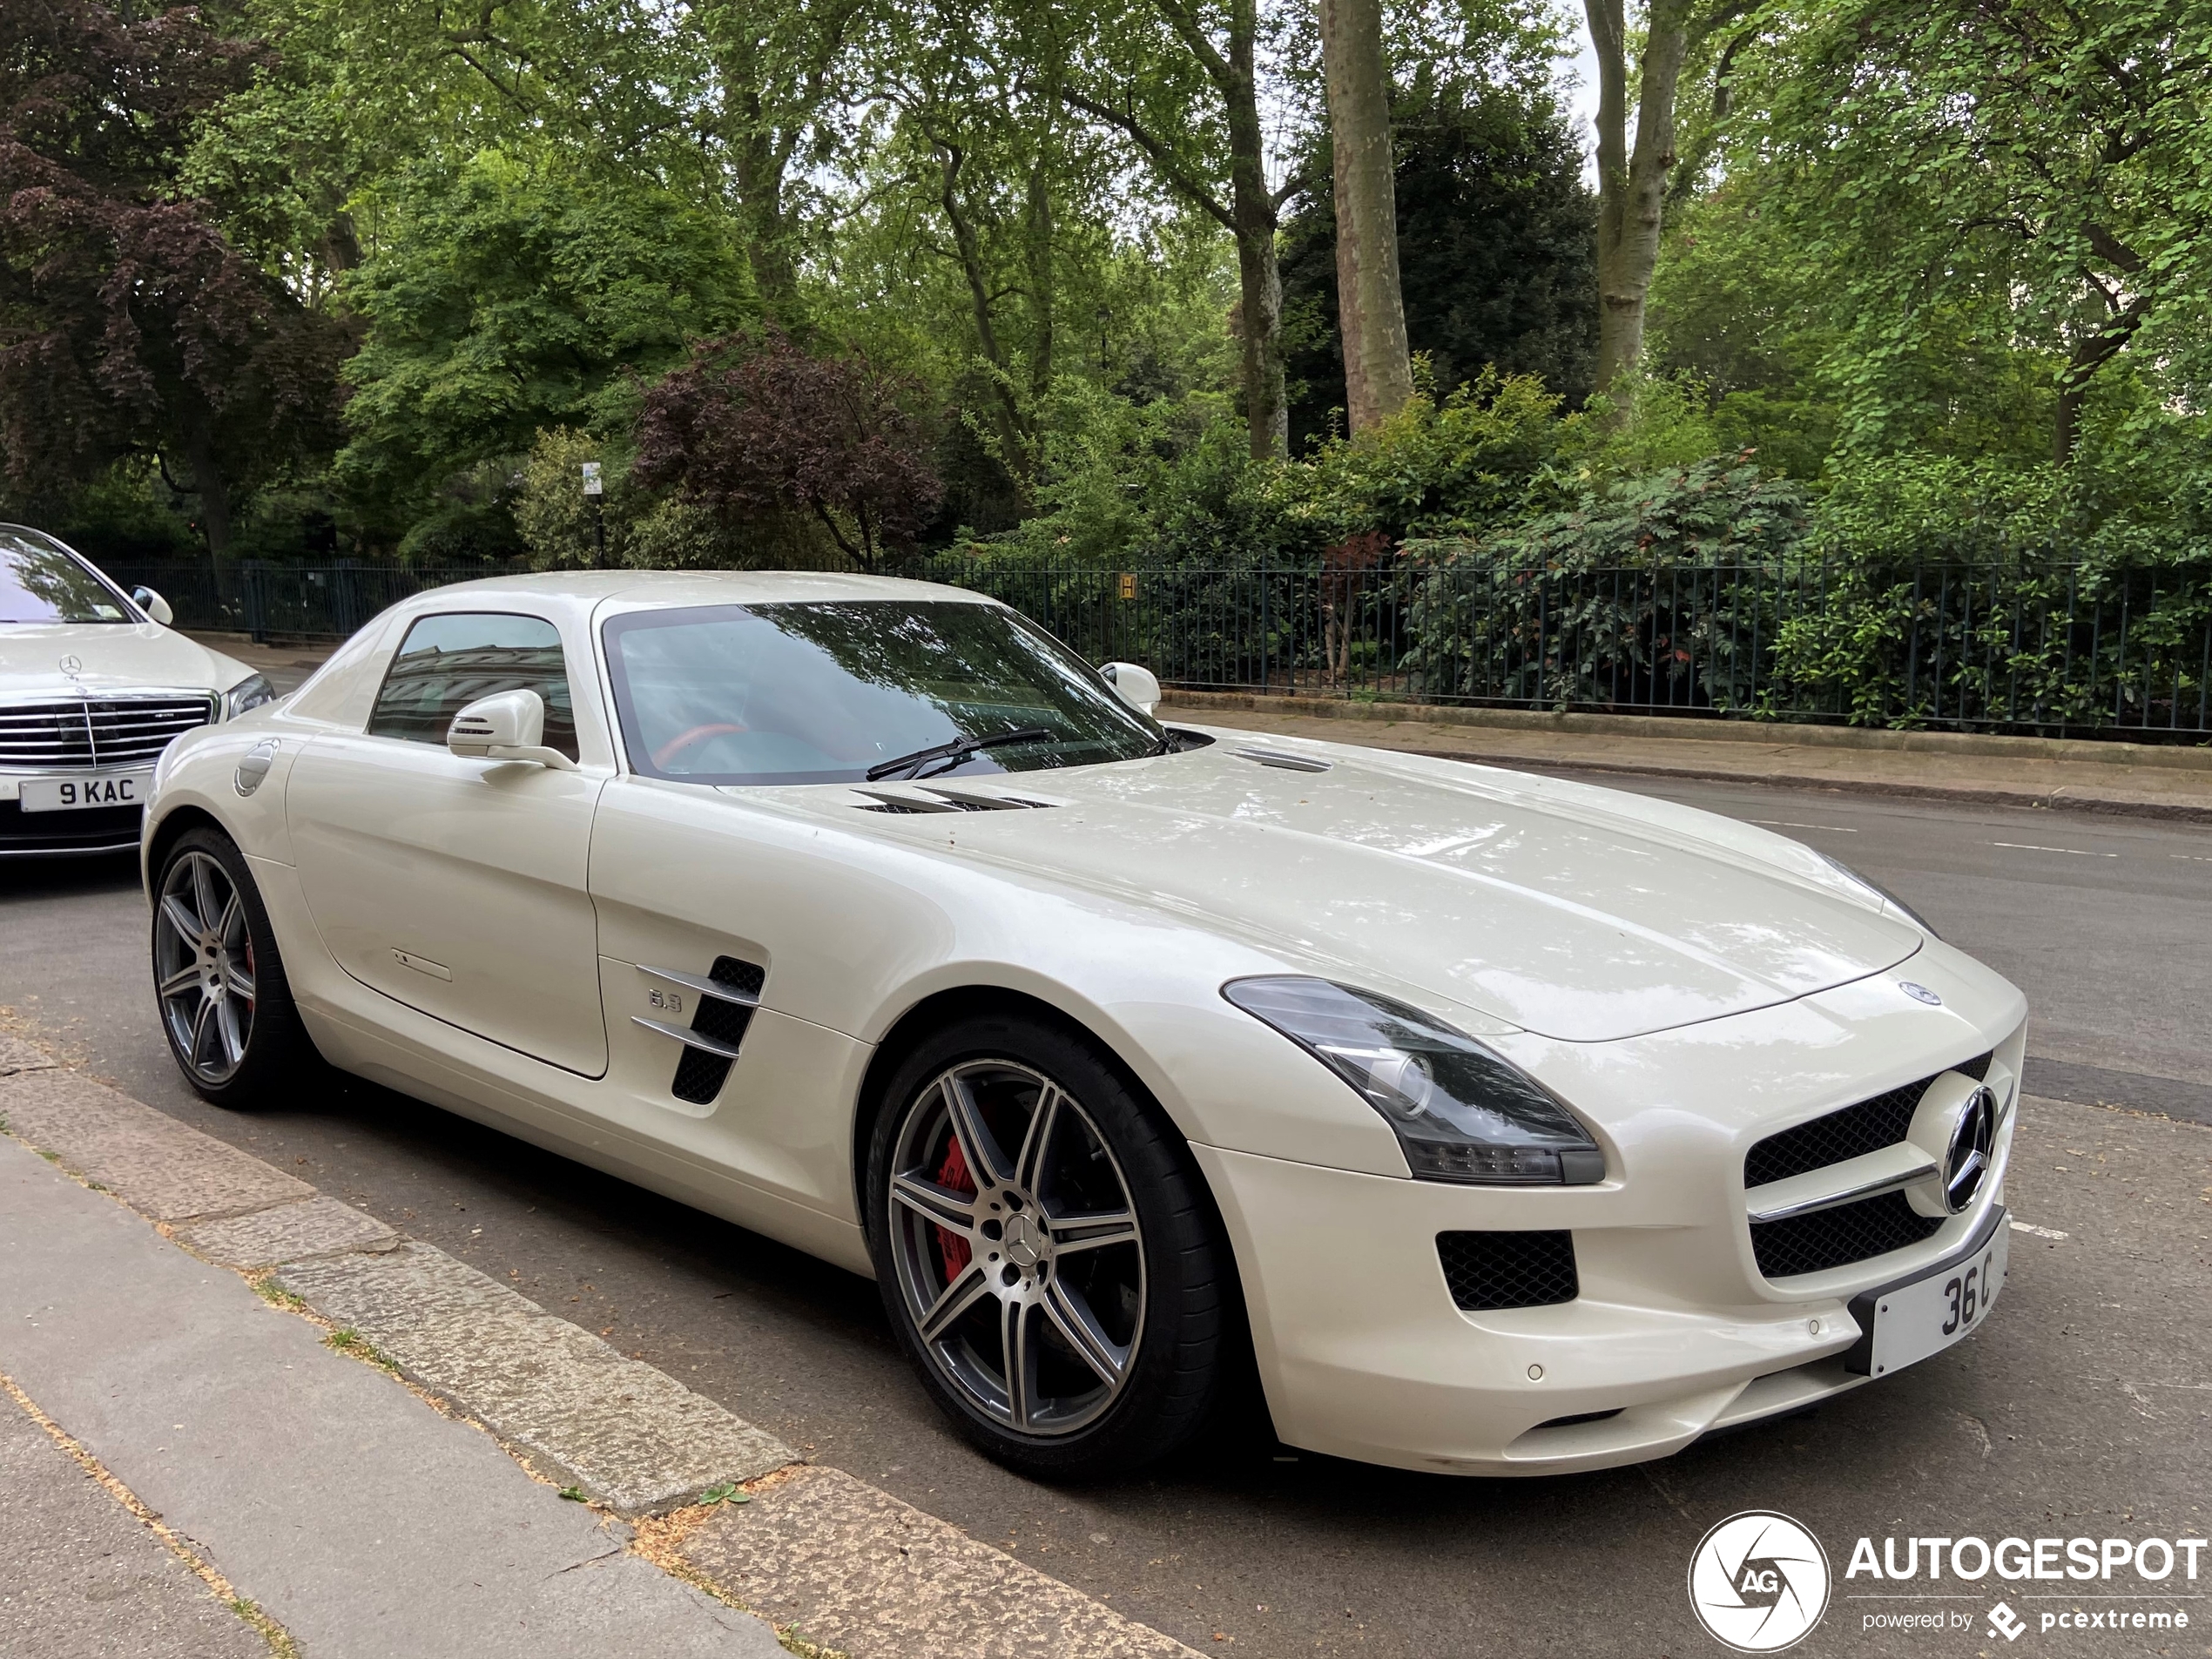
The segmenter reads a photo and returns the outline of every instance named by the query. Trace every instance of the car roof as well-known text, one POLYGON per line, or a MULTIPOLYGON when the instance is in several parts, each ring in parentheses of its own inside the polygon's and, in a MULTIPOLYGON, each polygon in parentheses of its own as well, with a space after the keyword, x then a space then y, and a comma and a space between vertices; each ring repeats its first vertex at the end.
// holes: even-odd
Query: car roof
POLYGON ((984 595, 939 583, 841 572, 796 570, 608 570, 522 573, 477 579, 427 591, 408 602, 409 610, 443 609, 459 598, 471 603, 560 599, 610 611, 725 604, 883 600, 958 602, 990 604, 999 603, 984 595))

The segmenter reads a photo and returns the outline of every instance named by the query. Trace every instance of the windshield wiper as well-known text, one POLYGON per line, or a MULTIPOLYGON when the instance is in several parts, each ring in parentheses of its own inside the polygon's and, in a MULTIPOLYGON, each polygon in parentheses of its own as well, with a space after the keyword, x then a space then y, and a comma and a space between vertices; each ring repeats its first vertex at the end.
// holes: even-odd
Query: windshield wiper
POLYGON ((992 748, 1015 744, 1051 740, 1053 733, 1043 728, 1030 727, 980 737, 965 737, 946 744, 928 747, 870 766, 864 777, 871 782, 903 774, 909 777, 921 777, 919 768, 934 760, 947 762, 936 771, 948 771, 973 754, 992 748))

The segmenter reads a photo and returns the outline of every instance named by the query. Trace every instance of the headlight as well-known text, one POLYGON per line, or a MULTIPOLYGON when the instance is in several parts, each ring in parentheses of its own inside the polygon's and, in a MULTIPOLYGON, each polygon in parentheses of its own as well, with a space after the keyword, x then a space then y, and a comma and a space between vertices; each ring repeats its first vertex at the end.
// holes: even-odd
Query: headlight
POLYGON ((1407 1005, 1318 979, 1285 976, 1238 980, 1223 988, 1225 999, 1295 1041, 1332 1069, 1375 1108, 1396 1134, 1415 1178, 1474 1184, 1589 1184, 1603 1180, 1603 1153, 1564 1105, 1543 1086, 1483 1044, 1407 1005))
POLYGON ((223 719, 233 719, 253 709, 275 701, 278 695, 271 683, 257 671, 239 683, 223 695, 223 719))
POLYGON ((1911 924, 1932 937, 1939 939, 1940 935, 1922 917, 1890 891, 1864 876, 1839 860, 1816 849, 1811 849, 1829 866, 1852 883, 1875 895, 1898 912, 1911 924))

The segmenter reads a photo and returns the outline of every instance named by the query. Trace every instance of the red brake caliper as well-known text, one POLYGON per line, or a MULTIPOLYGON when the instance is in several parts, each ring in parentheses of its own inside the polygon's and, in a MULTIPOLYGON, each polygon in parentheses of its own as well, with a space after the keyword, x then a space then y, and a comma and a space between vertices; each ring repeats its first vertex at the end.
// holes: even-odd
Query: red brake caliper
MULTIPOLYGON (((951 1140, 946 1157, 937 1175, 938 1184, 948 1190, 973 1196, 978 1190, 957 1139, 951 1140)), ((942 1257, 945 1278, 948 1285, 957 1279, 972 1260, 968 1242, 941 1224, 934 1229, 942 1257)))

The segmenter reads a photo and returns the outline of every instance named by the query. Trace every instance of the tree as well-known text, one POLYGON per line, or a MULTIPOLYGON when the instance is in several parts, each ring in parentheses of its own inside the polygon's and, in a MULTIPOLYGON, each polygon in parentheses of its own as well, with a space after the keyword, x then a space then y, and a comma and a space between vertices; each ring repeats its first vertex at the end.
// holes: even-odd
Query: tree
POLYGON ((1630 33, 1625 0, 1585 0, 1589 31, 1598 64, 1600 98, 1595 123, 1599 198, 1597 257, 1601 306, 1597 386, 1602 391, 1642 356, 1647 297, 1659 254, 1669 171, 1677 165, 1676 111, 1678 85, 1686 59, 1719 30, 1750 12, 1760 0, 1649 0, 1634 78, 1638 101, 1632 149, 1628 132, 1630 33))
POLYGON ((2206 335, 2205 272, 2212 261, 2212 131, 2205 121, 2203 90, 2212 74, 2212 14, 2178 0, 1941 0, 1910 7, 1852 0, 1814 12, 1777 39, 1764 65, 1770 115, 1745 138, 1774 158, 1777 205, 1826 280, 1844 316, 1855 425, 1864 432, 1892 420, 1898 403, 1897 370, 1913 363, 1947 313, 1979 313, 1990 340, 2048 351, 2054 392, 2048 450, 2061 463, 2074 453, 2086 395, 2148 331, 2168 356, 2199 351, 2206 335))
POLYGON ((695 347, 690 360, 647 392, 638 422, 634 477, 646 488, 672 489, 681 501, 705 509, 727 528, 765 513, 803 513, 818 520, 845 555, 863 570, 875 570, 886 552, 908 547, 942 495, 942 486, 925 458, 921 437, 899 402, 913 388, 879 371, 858 353, 818 357, 772 332, 763 340, 735 335, 695 347))
POLYGON ((1069 105, 1128 136, 1165 185, 1232 234, 1238 253, 1243 388, 1251 454, 1258 459, 1288 454, 1288 416, 1281 334, 1282 294, 1277 246, 1280 209, 1307 185, 1300 176, 1271 188, 1267 177, 1259 75, 1260 20, 1257 0, 1130 0, 1126 9, 1101 20, 1094 56, 1067 82, 1062 95, 1069 105))
POLYGON ((219 36, 190 11, 133 21, 91 1, 0 0, 0 445, 10 480, 25 490, 87 482, 134 455, 179 464, 198 501, 199 523, 219 574, 226 570, 236 496, 293 460, 326 451, 335 436, 335 368, 350 342, 334 320, 313 311, 229 244, 201 204, 171 193, 193 120, 249 76, 260 49, 219 36))
POLYGON ((626 426, 637 399, 632 373, 654 374, 682 360, 690 338, 725 332, 751 313, 745 271, 725 221, 651 187, 601 190, 556 168, 489 151, 460 168, 421 168, 397 193, 395 224, 379 252, 345 281, 343 293, 370 328, 347 374, 357 389, 346 414, 354 435, 341 462, 354 487, 372 496, 408 497, 477 462, 528 451, 538 430, 566 424, 611 432, 626 426))
MULTIPOLYGON (((1406 330, 1411 348, 1428 359, 1434 383, 1444 393, 1492 365, 1509 374, 1535 375, 1574 404, 1591 390, 1597 329, 1593 251, 1595 206, 1581 180, 1580 148, 1548 98, 1453 84, 1441 87, 1419 75, 1393 111, 1396 204, 1406 330)), ((1291 432, 1298 453, 1327 431, 1330 410, 1347 406, 1338 333, 1336 220, 1325 204, 1316 204, 1285 224, 1283 256, 1286 351, 1292 387, 1291 432)), ((1308 165, 1318 175, 1332 165, 1325 154, 1308 165)))
POLYGON ((706 0, 686 14, 704 40, 720 94, 714 129, 726 156, 755 287, 766 313, 791 327, 799 323, 797 243, 799 231, 792 199, 793 165, 819 159, 826 135, 834 128, 841 72, 864 10, 860 0, 706 0))
POLYGON ((1321 0, 1319 11, 1332 148, 1340 331, 1349 423, 1354 435, 1368 431, 1401 408, 1413 390, 1400 283, 1400 254, 1396 212, 1388 69, 1384 57, 1382 0, 1321 0))

